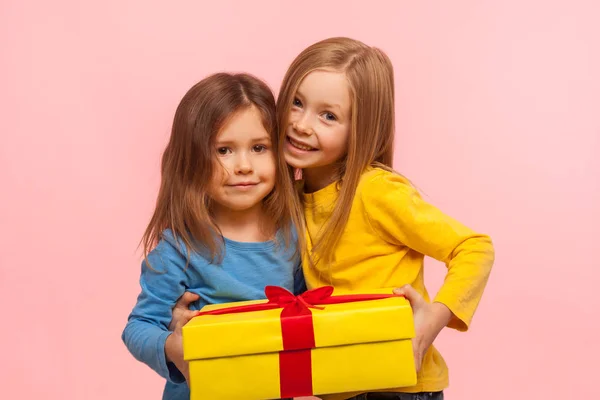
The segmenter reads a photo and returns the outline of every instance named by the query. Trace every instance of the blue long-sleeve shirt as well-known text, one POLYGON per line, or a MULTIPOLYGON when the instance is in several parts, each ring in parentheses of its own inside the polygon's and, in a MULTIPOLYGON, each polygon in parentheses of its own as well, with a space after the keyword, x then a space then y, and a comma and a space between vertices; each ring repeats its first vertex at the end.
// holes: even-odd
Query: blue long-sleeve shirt
POLYGON ((171 231, 167 230, 163 233, 163 238, 148 256, 150 267, 146 261, 142 262, 140 282, 141 290, 122 335, 123 340, 128 349, 136 359, 146 364, 167 380, 162 399, 177 400, 189 399, 189 388, 183 376, 173 364, 165 360, 165 341, 171 333, 168 329, 172 316, 172 310, 179 297, 187 291, 198 294, 201 298, 189 307, 197 310, 208 304, 263 299, 265 286, 270 285, 282 286, 298 294, 306 289, 301 269, 300 259, 295 255, 296 245, 290 245, 286 250, 282 237, 278 244, 274 241, 257 243, 236 242, 225 238, 223 258, 220 264, 212 264, 200 254, 191 252, 189 262, 186 268, 187 251, 183 241, 175 239, 171 231))

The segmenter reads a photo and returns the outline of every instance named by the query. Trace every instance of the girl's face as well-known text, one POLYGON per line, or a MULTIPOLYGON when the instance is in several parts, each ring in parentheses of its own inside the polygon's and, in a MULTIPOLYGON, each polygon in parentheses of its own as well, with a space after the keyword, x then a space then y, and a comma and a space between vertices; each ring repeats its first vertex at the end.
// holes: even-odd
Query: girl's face
POLYGON ((261 206, 264 198, 273 190, 276 178, 276 171, 275 160, 270 136, 263 125, 260 112, 256 107, 252 106, 236 113, 222 128, 216 137, 214 151, 217 162, 208 194, 215 204, 216 211, 247 211, 261 206))
POLYGON ((300 84, 294 98, 286 130, 286 142, 284 148, 284 156, 287 163, 293 167, 303 169, 307 173, 311 169, 319 168, 319 174, 328 174, 329 170, 333 171, 334 164, 346 155, 351 126, 351 99, 349 87, 346 77, 343 73, 323 70, 317 70, 308 74, 300 84))

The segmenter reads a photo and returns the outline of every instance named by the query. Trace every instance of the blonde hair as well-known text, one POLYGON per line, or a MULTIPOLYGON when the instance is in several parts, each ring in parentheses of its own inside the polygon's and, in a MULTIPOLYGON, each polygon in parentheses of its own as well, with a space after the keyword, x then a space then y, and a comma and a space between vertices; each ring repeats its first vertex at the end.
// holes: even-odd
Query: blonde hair
MULTIPOLYGON (((338 37, 327 39, 313 44, 300 53, 292 63, 285 76, 280 90, 277 103, 278 121, 280 132, 280 147, 284 143, 292 103, 299 85, 308 74, 316 70, 332 70, 344 73, 347 78, 352 100, 351 113, 351 130, 346 157, 338 162, 337 177, 340 193, 332 215, 313 246, 313 254, 320 258, 325 257, 325 262, 329 259, 346 226, 354 196, 361 176, 367 167, 372 166, 392 170, 394 142, 394 79, 392 63, 387 55, 379 49, 350 38, 338 37)), ((293 220, 299 231, 299 242, 304 258, 308 256, 311 263, 317 262, 306 252, 306 242, 304 238, 305 227, 302 199, 299 193, 295 196, 289 196, 292 202, 291 206, 293 220)), ((291 179, 289 185, 294 178, 294 169, 288 166, 291 179)), ((285 160, 281 160, 280 168, 285 168, 285 160)), ((290 185, 287 190, 294 190, 290 185)))

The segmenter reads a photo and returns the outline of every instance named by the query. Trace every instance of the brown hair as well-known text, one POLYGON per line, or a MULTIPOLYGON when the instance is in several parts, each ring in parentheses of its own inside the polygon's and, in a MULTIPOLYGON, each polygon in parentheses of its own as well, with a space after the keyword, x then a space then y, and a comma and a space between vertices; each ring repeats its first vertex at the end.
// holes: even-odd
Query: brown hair
MULTIPOLYGON (((357 186, 363 171, 369 166, 377 166, 392 171, 394 140, 394 76, 391 61, 383 51, 353 39, 339 37, 323 40, 310 46, 300 53, 292 63, 285 76, 279 93, 277 105, 280 134, 280 147, 284 141, 292 103, 297 90, 303 79, 311 72, 317 70, 332 70, 344 73, 348 81, 352 99, 351 116, 351 129, 347 155, 339 161, 337 170, 340 192, 334 211, 321 233, 313 248, 313 252, 319 257, 325 256, 326 260, 331 255, 346 225, 357 186)), ((304 238, 305 227, 301 195, 296 195, 290 199, 293 219, 299 230, 299 241, 305 257, 308 255, 304 238)), ((294 177, 294 171, 288 166, 289 176, 288 185, 294 177)), ((279 168, 283 168, 284 160, 279 168)))
MULTIPOLYGON (((248 74, 217 73, 207 77, 195 85, 185 94, 175 112, 170 139, 162 156, 161 171, 161 182, 154 213, 142 238, 145 259, 160 240, 165 229, 170 229, 175 237, 185 243, 189 259, 190 249, 202 253, 213 261, 221 257, 223 239, 210 211, 210 200, 207 193, 215 168, 215 158, 214 141, 219 131, 235 113, 253 106, 260 110, 263 125, 271 137, 276 160, 279 156, 279 152, 274 95, 264 82, 248 74)), ((277 168, 274 190, 264 200, 265 213, 272 218, 277 228, 282 229, 286 245, 290 242, 290 222, 288 207, 289 202, 281 189, 283 181, 287 181, 286 170, 277 168)))

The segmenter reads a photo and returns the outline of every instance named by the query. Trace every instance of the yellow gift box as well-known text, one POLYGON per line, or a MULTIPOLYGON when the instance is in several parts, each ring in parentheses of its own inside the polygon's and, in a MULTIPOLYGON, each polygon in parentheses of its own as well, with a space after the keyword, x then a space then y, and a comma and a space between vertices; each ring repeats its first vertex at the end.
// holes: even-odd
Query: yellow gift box
POLYGON ((267 300, 205 306, 200 314, 183 327, 184 359, 189 362, 191 400, 214 400, 269 399, 404 387, 416 384, 416 374, 411 340, 415 335, 411 306, 405 298, 388 294, 391 290, 379 290, 366 294, 332 295, 333 288, 327 287, 310 290, 299 296, 294 296, 285 289, 271 286, 266 288, 267 300))

